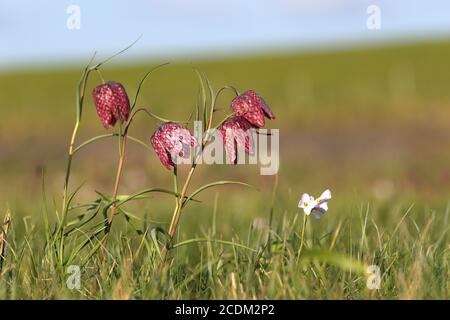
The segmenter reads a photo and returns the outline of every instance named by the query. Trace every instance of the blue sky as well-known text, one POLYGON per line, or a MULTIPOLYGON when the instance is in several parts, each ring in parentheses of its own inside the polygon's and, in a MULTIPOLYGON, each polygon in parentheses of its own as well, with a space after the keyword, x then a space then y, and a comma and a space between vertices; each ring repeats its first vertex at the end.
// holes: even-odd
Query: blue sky
POLYGON ((140 41, 119 62, 129 61, 135 58, 146 59, 164 59, 170 58, 187 59, 220 55, 234 55, 280 51, 290 49, 307 50, 320 47, 325 49, 370 43, 403 40, 437 38, 450 38, 450 1, 446 0, 241 0, 130 0, 126 1, 110 0, 58 0, 0 0, 0 70, 33 65, 42 66, 53 64, 78 63, 86 60, 96 50, 102 56, 106 56, 125 46, 142 34, 140 41), (371 31, 366 28, 367 15, 366 10, 369 5, 378 5, 381 10, 381 30, 371 31), (69 15, 66 11, 69 5, 77 5, 80 9, 80 30, 69 30, 66 25, 69 15))

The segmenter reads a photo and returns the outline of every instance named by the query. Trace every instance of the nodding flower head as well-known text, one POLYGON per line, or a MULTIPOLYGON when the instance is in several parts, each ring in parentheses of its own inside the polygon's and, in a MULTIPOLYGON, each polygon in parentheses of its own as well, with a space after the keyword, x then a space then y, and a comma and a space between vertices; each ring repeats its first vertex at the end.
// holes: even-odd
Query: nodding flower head
POLYGON ((168 169, 176 166, 176 158, 180 157, 184 158, 189 157, 190 152, 190 148, 195 146, 197 142, 188 129, 176 123, 168 122, 161 125, 155 132, 151 138, 151 142, 152 146, 163 165, 168 169))
POLYGON ((231 163, 237 163, 237 147, 243 147, 247 154, 253 155, 254 151, 254 143, 252 134, 251 129, 253 128, 251 124, 243 117, 236 116, 224 122, 218 129, 221 134, 226 154, 228 158, 231 163))
POLYGON ((232 110, 236 116, 241 116, 250 122, 251 125, 257 128, 263 127, 265 123, 264 117, 271 119, 275 119, 275 116, 269 107, 262 98, 253 91, 249 90, 240 95, 233 99, 231 106, 232 110))
POLYGON ((93 93, 93 97, 97 112, 102 122, 103 126, 107 129, 111 126, 114 126, 119 119, 122 123, 127 121, 130 113, 130 105, 128 96, 122 84, 113 81, 109 81, 94 88, 93 93))

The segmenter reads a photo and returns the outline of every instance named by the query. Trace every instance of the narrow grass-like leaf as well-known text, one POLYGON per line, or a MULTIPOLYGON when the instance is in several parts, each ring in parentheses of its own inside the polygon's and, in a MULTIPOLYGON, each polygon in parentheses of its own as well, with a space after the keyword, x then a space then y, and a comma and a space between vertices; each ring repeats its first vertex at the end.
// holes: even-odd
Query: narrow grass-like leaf
MULTIPOLYGON (((121 206, 126 203, 133 200, 141 199, 143 195, 150 193, 156 192, 157 193, 163 193, 176 196, 180 196, 180 194, 178 193, 173 192, 173 191, 161 188, 148 188, 150 189, 145 189, 131 195, 127 196, 121 196, 121 200, 117 199, 118 202, 117 207, 121 206)), ((105 199, 109 199, 106 196, 105 199)), ((193 199, 193 201, 198 201, 194 199, 193 199)))
POLYGON ((150 235, 155 248, 157 251, 159 257, 162 258, 162 255, 161 250, 160 250, 158 241, 157 236, 158 233, 162 233, 165 234, 163 229, 159 228, 152 228, 150 231, 150 235))
POLYGON ((196 243, 204 243, 202 242, 211 243, 216 243, 233 246, 236 247, 245 249, 250 251, 257 252, 258 250, 249 247, 235 242, 222 240, 215 239, 201 238, 192 238, 194 239, 189 239, 178 243, 172 246, 173 249, 191 244, 196 243))
POLYGON ((141 145, 142 146, 148 150, 152 152, 153 152, 153 149, 149 147, 150 146, 141 140, 137 138, 131 136, 127 136, 127 137, 129 140, 141 145))
MULTIPOLYGON (((70 264, 73 260, 80 252, 83 248, 84 248, 90 243, 101 233, 108 227, 105 226, 103 226, 95 230, 91 236, 88 236, 88 238, 79 244, 71 253, 65 263, 65 265, 70 264)), ((80 231, 82 230, 78 229, 76 230, 80 231)))
POLYGON ((135 45, 140 39, 143 36, 141 35, 134 41, 129 45, 123 49, 100 62, 93 67, 93 69, 97 69, 104 64, 116 57, 125 52, 135 45))
POLYGON ((159 65, 148 71, 140 81, 131 107, 131 112, 135 108, 139 95, 141 88, 148 77, 155 71, 160 68, 169 64, 171 63, 167 62, 159 65))
POLYGON ((144 112, 150 117, 162 122, 172 122, 176 123, 185 124, 189 122, 190 121, 183 121, 165 118, 162 117, 157 115, 146 108, 138 108, 131 117, 129 122, 127 126, 127 128, 129 127, 135 115, 140 112, 144 112))
POLYGON ((44 229, 46 241, 47 244, 49 244, 51 235, 50 230, 50 226, 48 216, 48 211, 46 194, 45 187, 45 175, 44 170, 42 170, 41 185, 41 208, 43 217, 44 229))
POLYGON ((216 186, 223 185, 229 185, 229 184, 246 186, 251 188, 255 188, 256 189, 255 187, 249 184, 243 182, 235 181, 215 181, 217 182, 210 183, 203 186, 194 191, 194 192, 183 201, 183 207, 194 197, 198 194, 205 190, 216 186))
POLYGON ((205 74, 198 69, 194 67, 194 70, 198 76, 201 87, 201 95, 202 99, 201 99, 203 123, 203 130, 206 131, 209 122, 208 117, 208 103, 209 101, 211 105, 210 107, 212 110, 213 106, 213 90, 209 81, 205 74))
POLYGON ((356 260, 344 255, 334 252, 328 250, 316 249, 304 249, 300 261, 315 260, 333 265, 347 271, 357 272, 363 274, 365 274, 367 270, 367 266, 361 263, 356 260))
POLYGON ((79 215, 76 220, 73 220, 65 225, 68 227, 78 224, 77 226, 70 230, 66 231, 65 235, 67 236, 72 233, 75 229, 79 229, 87 224, 91 221, 97 216, 101 209, 101 204, 102 200, 101 199, 97 199, 95 204, 89 207, 84 213, 79 215), (83 221, 83 219, 91 212, 93 212, 91 216, 87 219, 83 221))
POLYGON ((83 183, 81 184, 70 194, 68 198, 66 207, 66 211, 68 211, 68 209, 70 205, 70 204, 74 198, 75 196, 82 187, 85 184, 83 183))
MULTIPOLYGON (((116 133, 112 133, 110 134, 106 134, 97 136, 90 139, 82 143, 74 149, 73 153, 75 154, 77 152, 83 148, 91 144, 92 143, 106 138, 118 136, 118 134, 116 133)), ((141 145, 147 149, 151 151, 153 151, 146 143, 137 138, 127 135, 127 139, 131 140, 132 141, 141 145)))
POLYGON ((7 211, 4 218, 3 222, 0 226, 0 272, 1 272, 3 265, 3 261, 5 260, 6 244, 6 240, 8 233, 9 228, 11 221, 11 215, 9 211, 7 211))
POLYGON ((99 239, 94 239, 92 240, 97 240, 97 242, 92 248, 86 257, 83 259, 82 264, 81 266, 83 267, 89 262, 91 258, 102 246, 107 237, 106 233, 104 236, 99 239))

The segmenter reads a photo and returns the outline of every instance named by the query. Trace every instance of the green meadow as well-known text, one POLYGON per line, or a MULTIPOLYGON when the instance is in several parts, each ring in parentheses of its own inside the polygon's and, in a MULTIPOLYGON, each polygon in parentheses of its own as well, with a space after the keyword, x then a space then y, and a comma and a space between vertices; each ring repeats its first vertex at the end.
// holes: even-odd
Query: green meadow
MULTIPOLYGON (((61 207, 68 146, 75 120, 76 86, 87 61, 69 69, 38 69, 0 72, 0 220, 9 211, 8 231, 1 242, 0 299, 409 299, 448 299, 450 295, 449 248, 450 180, 450 41, 325 52, 291 53, 186 62, 174 61, 152 74, 142 87, 137 106, 147 108, 162 118, 188 120, 199 100, 200 85, 193 66, 206 74, 214 90, 230 84, 242 92, 251 88, 264 97, 277 118, 266 122, 267 128, 280 129, 279 171, 277 175, 262 176, 257 165, 198 165, 187 193, 211 182, 224 180, 241 181, 253 186, 221 185, 201 192, 184 209, 174 243, 164 270, 160 271, 161 254, 174 205, 174 196, 152 192, 123 205, 109 233, 107 248, 100 254, 103 232, 97 232, 104 222, 103 214, 94 215, 96 201, 103 201, 112 195, 118 159, 118 138, 106 138, 89 145, 74 155, 69 191, 76 191, 67 218, 69 232, 64 242, 52 239, 62 218, 61 207), (307 219, 301 255, 303 211, 296 206, 303 192, 317 196, 328 187, 333 193, 328 212, 319 220, 307 219), (80 266, 80 288, 71 289, 67 286, 69 265, 80 266), (379 267, 380 289, 369 289, 366 282, 371 276, 366 269, 372 265, 379 267)), ((123 198, 147 188, 173 189, 172 173, 162 166, 154 152, 138 144, 129 143, 119 193, 123 198)), ((100 68, 103 79, 121 82, 133 98, 144 74, 158 63, 140 60, 130 65, 106 64, 100 68)), ((77 145, 94 136, 106 133, 97 116, 91 94, 92 88, 103 80, 93 71, 88 81, 77 145)), ((161 122, 140 113, 134 121, 129 134, 150 145, 150 137, 161 122)), ((217 101, 217 122, 229 113, 233 92, 226 91, 217 101)), ((179 184, 187 177, 188 165, 178 169, 179 184)))

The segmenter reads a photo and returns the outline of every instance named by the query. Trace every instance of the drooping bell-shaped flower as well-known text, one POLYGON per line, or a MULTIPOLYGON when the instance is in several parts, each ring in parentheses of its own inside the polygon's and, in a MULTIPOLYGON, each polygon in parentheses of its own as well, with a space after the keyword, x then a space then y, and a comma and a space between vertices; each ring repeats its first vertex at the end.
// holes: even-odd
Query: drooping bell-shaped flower
POLYGON ((109 81, 94 88, 93 93, 93 98, 97 112, 102 122, 103 126, 107 129, 111 126, 115 125, 117 121, 126 122, 128 119, 130 111, 130 105, 128 96, 122 84, 113 81, 109 81))
POLYGON ((184 158, 189 157, 191 147, 194 147, 197 142, 195 138, 188 129, 176 123, 168 122, 160 126, 151 137, 151 142, 152 146, 163 165, 168 169, 176 165, 176 158, 179 157, 184 158))
POLYGON ((224 122, 218 129, 222 137, 223 144, 228 160, 232 163, 236 163, 237 159, 237 147, 244 148, 245 153, 252 155, 254 154, 254 143, 252 134, 251 129, 253 128, 251 124, 245 118, 236 116, 224 122))
POLYGON ((275 119, 275 116, 269 107, 263 99, 263 98, 256 94, 253 90, 249 90, 240 95, 233 99, 231 106, 233 113, 237 116, 241 116, 248 120, 253 127, 260 128, 264 126, 265 122, 264 116, 270 119, 275 119))

